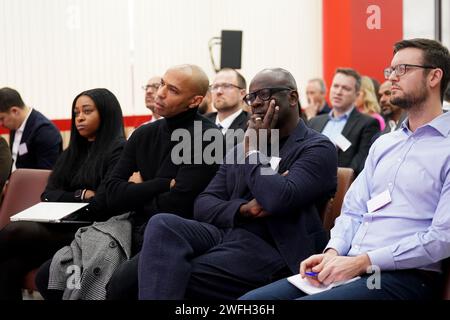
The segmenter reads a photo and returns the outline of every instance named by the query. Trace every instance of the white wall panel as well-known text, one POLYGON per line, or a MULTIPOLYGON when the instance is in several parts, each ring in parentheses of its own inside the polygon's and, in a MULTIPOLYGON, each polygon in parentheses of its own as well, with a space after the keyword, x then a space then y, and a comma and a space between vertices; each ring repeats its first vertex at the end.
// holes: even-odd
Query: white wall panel
POLYGON ((450 48, 450 1, 446 0, 442 1, 442 39, 443 44, 449 48, 450 48))
POLYGON ((417 38, 427 38, 434 39, 435 34, 434 27, 434 17, 435 13, 434 0, 403 0, 403 4, 404 8, 403 13, 403 19, 404 39, 417 38))
MULTIPOLYGON (((403 14, 404 22, 404 38, 407 39, 419 37, 433 39, 435 38, 435 0, 403 0, 404 10, 403 14)), ((442 0, 442 14, 441 18, 442 28, 442 42, 445 46, 450 47, 450 0, 442 0)))
POLYGON ((128 36, 127 29, 122 26, 123 14, 128 9, 124 0, 98 0, 94 1, 84 0, 1 0, 0 37, 3 43, 1 53, 3 57, 0 61, 0 86, 12 86, 18 90, 28 105, 35 107, 54 119, 70 117, 70 106, 75 95, 84 90, 96 87, 105 87, 114 92, 124 106, 130 105, 131 93, 129 87, 128 36))
POLYGON ((231 0, 223 1, 201 0, 28 0, 0 0, 0 36, 2 43, 0 54, 0 86, 10 86, 19 90, 25 101, 54 119, 70 117, 70 104, 75 95, 83 90, 96 87, 106 87, 117 95, 126 115, 147 114, 142 101, 144 94, 140 87, 152 75, 161 74, 170 66, 183 63, 199 64, 212 78, 214 73, 210 63, 207 41, 212 37, 219 36, 222 29, 243 30, 243 51, 242 72, 249 81, 261 68, 281 66, 293 73, 301 87, 302 96, 307 78, 322 76, 322 1, 298 0, 231 0))
MULTIPOLYGON (((204 0, 174 0, 158 1, 136 0, 136 42, 136 83, 139 83, 135 92, 138 104, 143 101, 144 93, 138 89, 150 76, 164 72, 167 67, 182 63, 194 63, 199 65, 207 72, 211 79, 214 75, 208 52, 208 42, 211 37, 220 36, 222 30, 243 30, 242 72, 248 81, 259 71, 266 67, 284 67, 294 74, 302 91, 307 80, 312 77, 322 76, 322 1, 298 0, 247 0, 243 1, 237 0, 218 1, 204 0)), ((220 61, 220 55, 215 55, 217 65, 220 61)))

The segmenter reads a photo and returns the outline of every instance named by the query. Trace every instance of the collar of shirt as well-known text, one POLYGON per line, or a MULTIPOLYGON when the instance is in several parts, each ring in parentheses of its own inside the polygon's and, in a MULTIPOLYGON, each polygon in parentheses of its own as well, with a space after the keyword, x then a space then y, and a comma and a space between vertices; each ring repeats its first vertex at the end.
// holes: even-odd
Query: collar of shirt
POLYGON ((31 107, 27 115, 21 125, 14 133, 14 140, 12 148, 12 156, 13 162, 12 171, 16 171, 16 162, 17 160, 19 147, 21 142, 23 133, 28 119, 32 111, 31 107))
POLYGON ((356 107, 352 106, 349 110, 339 117, 335 117, 332 109, 328 115, 330 121, 338 121, 347 120, 354 109, 356 107))
POLYGON ((388 125, 390 129, 390 131, 395 131, 395 130, 397 126, 397 125, 396 121, 392 120, 389 120, 388 123, 388 125))
POLYGON ((403 131, 409 135, 422 133, 421 132, 430 130, 431 128, 438 132, 444 137, 448 137, 450 133, 450 129, 448 125, 448 124, 450 120, 450 113, 447 112, 437 117, 430 122, 418 128, 415 133, 411 132, 408 126, 408 118, 407 118, 402 122, 401 127, 403 131))
POLYGON ((450 111, 450 102, 444 101, 443 104, 443 110, 448 111, 450 111))
POLYGON ((25 127, 28 119, 33 109, 31 107, 27 115, 21 125, 15 132, 16 134, 19 133, 23 133, 25 127))
POLYGON ((169 131, 170 135, 171 134, 176 130, 181 128, 185 129, 194 122, 197 116, 198 109, 197 107, 195 108, 191 108, 183 112, 172 117, 166 118, 161 118, 160 120, 165 122, 169 131))
POLYGON ((229 116, 223 120, 221 121, 219 121, 219 114, 216 115, 216 119, 215 123, 219 128, 221 127, 222 132, 224 135, 233 122, 243 111, 244 110, 240 109, 239 110, 229 116))

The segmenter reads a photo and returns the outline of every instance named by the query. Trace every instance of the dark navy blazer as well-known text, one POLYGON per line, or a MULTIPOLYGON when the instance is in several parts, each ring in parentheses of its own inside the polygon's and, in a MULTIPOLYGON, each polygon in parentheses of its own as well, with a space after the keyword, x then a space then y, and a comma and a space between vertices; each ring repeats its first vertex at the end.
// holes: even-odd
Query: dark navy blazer
MULTIPOLYGON (((20 144, 25 143, 27 152, 22 154, 17 154, 17 159, 15 163, 17 168, 48 169, 52 169, 58 157, 62 150, 62 138, 60 132, 52 122, 39 112, 33 109, 27 120, 21 140, 20 144)), ((15 131, 10 131, 10 148, 13 147, 15 131)))
MULTIPOLYGON (((342 131, 342 135, 350 141, 352 145, 344 153, 341 149, 337 148, 338 158, 338 167, 348 167, 353 169, 357 176, 363 169, 367 155, 374 137, 380 130, 378 121, 374 118, 368 115, 360 113, 355 107, 349 117, 342 131)), ((330 119, 328 114, 324 114, 315 117, 310 120, 309 125, 311 128, 322 133, 326 125, 330 119)))
MULTIPOLYGON (((241 129, 246 130, 247 128, 247 123, 249 119, 249 115, 246 111, 242 111, 237 118, 234 119, 229 128, 230 129, 241 129)), ((212 112, 205 115, 204 116, 208 119, 214 123, 215 123, 217 115, 217 112, 212 112)))
MULTIPOLYGON (((223 229, 239 227, 238 211, 241 205, 254 198, 270 215, 264 218, 268 231, 276 247, 293 273, 298 273, 299 263, 312 254, 321 252, 326 244, 328 237, 322 226, 315 204, 320 201, 333 195, 337 184, 337 156, 335 147, 325 136, 307 127, 301 119, 299 124, 280 150, 281 161, 279 165, 278 174, 270 175, 261 175, 262 164, 223 164, 204 192, 199 195, 195 203, 194 216, 196 220, 209 223, 223 229), (285 177, 280 175, 289 169, 289 174, 285 177)), ((270 254, 264 251, 259 254, 270 254)), ((243 148, 241 143, 237 148, 243 148)), ((252 159, 253 153, 247 160, 252 159)))

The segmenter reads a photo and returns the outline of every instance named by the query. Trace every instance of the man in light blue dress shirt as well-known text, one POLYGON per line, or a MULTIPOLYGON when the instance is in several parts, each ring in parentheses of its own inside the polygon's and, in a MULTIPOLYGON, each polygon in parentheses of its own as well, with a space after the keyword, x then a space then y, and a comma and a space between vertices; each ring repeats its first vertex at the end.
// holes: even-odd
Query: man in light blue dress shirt
POLYGON ((329 119, 329 120, 321 133, 328 137, 332 142, 335 136, 336 137, 340 135, 344 128, 350 115, 353 111, 355 107, 354 104, 352 107, 343 114, 338 116, 333 113, 333 111, 331 111, 327 114, 329 119))
POLYGON ((356 70, 349 68, 338 68, 335 72, 330 90, 330 99, 333 110, 327 114, 323 114, 313 118, 309 122, 309 126, 313 129, 326 135, 337 147, 338 163, 338 167, 343 167, 352 168, 357 176, 362 170, 364 163, 373 140, 375 136, 379 133, 380 127, 378 122, 371 116, 360 113, 354 105, 360 91, 361 83, 361 77, 356 70))
POLYGON ((312 295, 308 296, 284 279, 248 293, 241 299, 307 299, 312 300, 335 299, 434 299, 439 292, 441 281, 441 261, 450 255, 450 113, 442 113, 443 94, 450 78, 450 57, 448 49, 434 40, 414 39, 401 41, 395 44, 394 55, 391 66, 385 70, 385 77, 392 82, 391 102, 408 112, 408 118, 403 123, 401 129, 380 137, 371 148, 365 164, 365 168, 352 185, 346 194, 341 214, 331 232, 331 239, 323 253, 311 256, 300 264, 300 275, 314 285, 328 285, 346 281, 361 276, 358 280, 312 295))

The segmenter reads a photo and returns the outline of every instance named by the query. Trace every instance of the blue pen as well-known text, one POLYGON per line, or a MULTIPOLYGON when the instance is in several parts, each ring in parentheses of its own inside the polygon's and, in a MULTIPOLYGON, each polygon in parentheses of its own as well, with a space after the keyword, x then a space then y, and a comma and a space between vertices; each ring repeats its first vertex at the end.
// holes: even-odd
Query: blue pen
POLYGON ((316 272, 305 272, 306 275, 311 277, 315 277, 320 273, 316 272))

